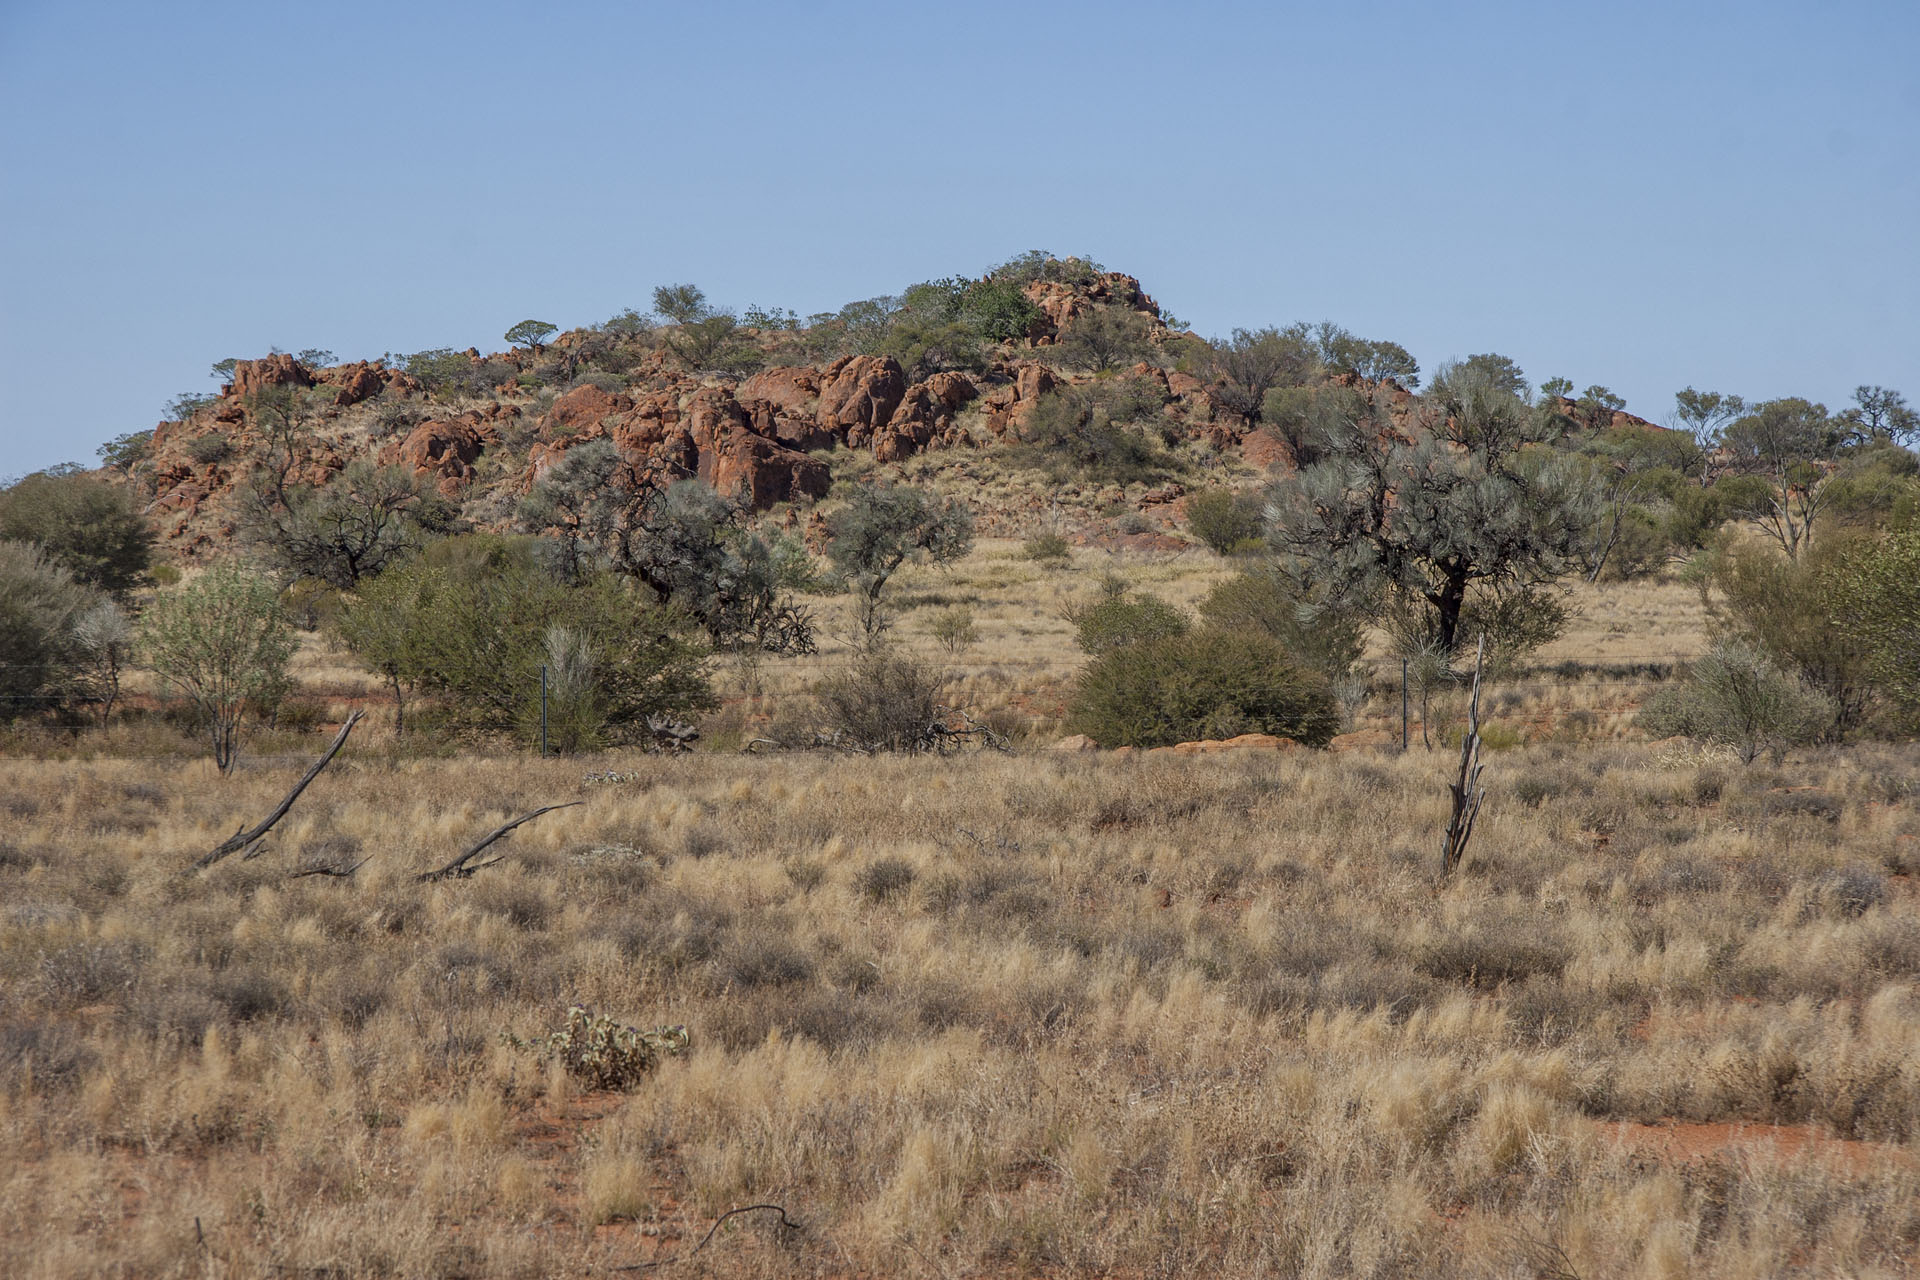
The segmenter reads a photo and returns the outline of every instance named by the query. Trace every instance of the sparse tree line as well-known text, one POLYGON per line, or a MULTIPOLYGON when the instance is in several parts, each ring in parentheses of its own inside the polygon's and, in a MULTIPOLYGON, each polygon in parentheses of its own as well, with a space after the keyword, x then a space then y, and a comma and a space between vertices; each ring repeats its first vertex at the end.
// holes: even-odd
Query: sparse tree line
POLYGON ((591 445, 570 452, 520 504, 520 533, 484 534, 465 528, 440 498, 400 470, 354 463, 318 489, 285 484, 286 454, 302 449, 299 433, 263 440, 253 477, 233 497, 244 558, 187 577, 160 565, 147 592, 152 538, 127 489, 69 468, 31 477, 0 493, 0 670, 9 718, 30 714, 105 722, 119 700, 122 674, 142 667, 187 708, 222 771, 233 768, 246 724, 270 717, 287 693, 300 613, 335 636, 388 687, 401 735, 425 721, 444 734, 502 735, 568 752, 633 741, 685 741, 682 717, 713 708, 712 661, 717 653, 812 652, 816 626, 800 592, 849 591, 862 647, 876 651, 891 624, 886 584, 908 559, 954 560, 972 547, 972 519, 964 507, 905 486, 864 485, 832 515, 824 565, 794 539, 750 532, 739 509, 702 483, 623 475, 591 445))
MULTIPOLYGON (((1135 365, 1194 375, 1223 419, 1281 440, 1297 466, 1258 492, 1215 490, 1188 499, 1190 532, 1249 567, 1193 619, 1117 586, 1078 619, 1089 658, 1070 717, 1107 746, 1256 731, 1322 741, 1365 692, 1358 637, 1381 627, 1424 697, 1455 679, 1458 654, 1484 636, 1497 672, 1561 634, 1567 580, 1628 578, 1683 563, 1707 594, 1717 628, 1715 656, 1646 711, 1650 729, 1735 740, 1746 750, 1855 732, 1919 701, 1903 646, 1914 621, 1901 593, 1920 497, 1919 418, 1896 391, 1865 385, 1842 412, 1796 398, 1755 403, 1689 388, 1678 394, 1670 433, 1611 424, 1620 397, 1558 377, 1534 387, 1510 358, 1486 353, 1440 367, 1426 384, 1406 349, 1326 323, 1239 331, 1210 343, 1120 297, 1065 322, 1045 359, 1083 376, 1049 389, 1021 420, 1012 458, 1056 477, 1121 485, 1191 474, 1201 447, 1135 365)), ((146 566, 145 528, 119 490, 66 471, 28 478, 5 493, 7 552, 9 650, 42 655, 8 667, 10 707, 111 713, 125 663, 140 660, 193 702, 225 769, 244 715, 284 693, 290 622, 324 622, 389 687, 398 724, 528 737, 543 669, 549 740, 564 750, 633 740, 711 704, 712 656, 812 651, 816 624, 807 597, 829 587, 848 592, 862 662, 885 664, 887 583, 906 559, 954 560, 972 545, 966 510, 906 486, 862 486, 831 518, 824 565, 793 537, 753 531, 744 512, 703 484, 649 472, 602 439, 568 451, 482 536, 469 530, 455 506, 405 471, 358 460, 318 487, 295 480, 313 462, 315 399, 299 387, 272 387, 248 397, 249 456, 215 433, 193 447, 244 469, 232 514, 252 569, 221 570, 165 590, 136 621, 128 592, 146 566), (196 625, 232 614, 215 648, 250 671, 207 678, 196 625)), ((555 325, 530 319, 508 329, 509 359, 438 350, 390 358, 437 398, 613 377, 650 353, 698 372, 742 375, 764 360, 892 354, 910 374, 985 368, 996 345, 1023 340, 1043 317, 1027 286, 1103 280, 1098 263, 1033 252, 971 278, 931 281, 819 315, 714 306, 696 285, 662 285, 648 314, 630 310, 554 344, 555 325)), ((131 472, 146 445, 124 436, 101 454, 131 472)), ((885 687, 903 672, 874 665, 864 683, 885 687)), ((970 619, 946 619, 942 644, 970 631, 970 619)), ((375 406, 403 427, 404 404, 375 406)))

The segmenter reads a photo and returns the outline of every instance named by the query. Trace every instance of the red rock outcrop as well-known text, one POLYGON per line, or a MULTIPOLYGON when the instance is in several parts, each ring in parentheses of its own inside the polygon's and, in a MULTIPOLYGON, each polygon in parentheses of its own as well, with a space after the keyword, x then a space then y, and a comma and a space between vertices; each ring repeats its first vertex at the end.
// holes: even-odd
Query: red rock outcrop
POLYGON ((817 416, 820 423, 831 428, 846 428, 846 440, 851 447, 867 446, 875 430, 887 424, 907 391, 903 370, 892 356, 855 356, 838 359, 823 371, 817 416))
POLYGON ((593 384, 585 384, 567 392, 556 399, 542 420, 541 435, 546 439, 569 435, 596 434, 604 419, 616 413, 625 413, 635 408, 635 401, 624 393, 611 393, 593 384))
POLYGON ((314 385, 312 373, 287 353, 274 353, 257 360, 244 360, 236 362, 231 388, 233 396, 243 400, 269 388, 280 386, 310 387, 314 385))
POLYGON ((743 403, 757 400, 766 402, 785 414, 796 417, 809 415, 821 393, 822 381, 818 372, 806 366, 776 366, 759 372, 740 384, 736 394, 743 403))
POLYGON ((333 404, 337 407, 347 407, 378 396, 387 386, 388 372, 381 364, 362 361, 317 371, 314 376, 317 383, 332 386, 334 390, 333 404))
POLYGON ((382 465, 404 465, 417 474, 437 477, 439 490, 450 497, 470 482, 474 473, 472 464, 484 450, 488 439, 478 424, 464 420, 422 422, 402 440, 389 444, 380 454, 382 465))

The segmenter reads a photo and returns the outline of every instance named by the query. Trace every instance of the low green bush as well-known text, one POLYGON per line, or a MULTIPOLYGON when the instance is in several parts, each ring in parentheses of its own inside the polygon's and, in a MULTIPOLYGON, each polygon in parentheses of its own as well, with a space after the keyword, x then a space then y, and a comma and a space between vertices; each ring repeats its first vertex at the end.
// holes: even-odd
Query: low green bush
POLYGON ((1203 629, 1136 641, 1102 652, 1080 673, 1070 700, 1069 727, 1104 746, 1154 747, 1190 740, 1227 738, 1249 733, 1271 734, 1322 747, 1339 730, 1339 710, 1324 678, 1299 666, 1276 640, 1253 633, 1203 629))

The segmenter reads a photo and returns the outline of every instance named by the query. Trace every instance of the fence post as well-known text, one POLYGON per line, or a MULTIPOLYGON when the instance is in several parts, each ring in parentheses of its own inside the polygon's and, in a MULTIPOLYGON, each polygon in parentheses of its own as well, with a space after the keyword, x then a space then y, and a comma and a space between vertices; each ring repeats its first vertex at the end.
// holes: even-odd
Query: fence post
POLYGON ((1408 661, 1404 656, 1402 662, 1402 679, 1401 683, 1402 701, 1402 753, 1409 749, 1409 741, 1408 661))
POLYGON ((540 755, 544 759, 548 753, 548 667, 543 664, 540 669, 540 755))

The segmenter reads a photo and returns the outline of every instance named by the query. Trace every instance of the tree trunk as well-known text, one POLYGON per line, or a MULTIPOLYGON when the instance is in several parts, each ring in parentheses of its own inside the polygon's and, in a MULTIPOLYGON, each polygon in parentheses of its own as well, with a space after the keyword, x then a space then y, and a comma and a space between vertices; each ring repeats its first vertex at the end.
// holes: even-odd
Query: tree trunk
POLYGON ((1449 567, 1444 583, 1438 592, 1428 597, 1436 608, 1439 644, 1446 653, 1451 654, 1459 643, 1458 630, 1467 584, 1465 571, 1449 567))

